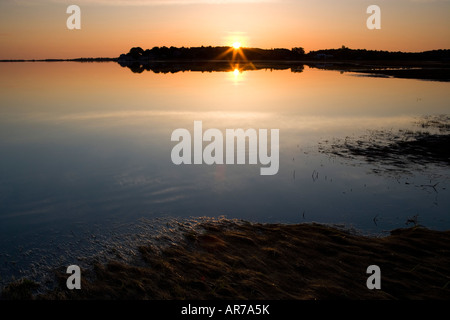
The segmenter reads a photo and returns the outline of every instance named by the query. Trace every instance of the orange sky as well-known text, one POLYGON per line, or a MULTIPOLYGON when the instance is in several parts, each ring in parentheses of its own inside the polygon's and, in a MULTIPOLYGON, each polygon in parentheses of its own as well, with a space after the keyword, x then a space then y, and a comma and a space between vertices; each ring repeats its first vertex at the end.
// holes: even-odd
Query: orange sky
POLYGON ((336 48, 344 45, 348 47, 395 51, 420 51, 450 48, 450 0, 378 0, 374 1, 358 0, 318 0, 314 1, 292 0, 98 0, 91 1, 83 0, 3 0, 0 4, 0 59, 23 59, 101 57, 114 57, 127 52, 133 45, 148 48, 155 46, 173 46, 230 45, 237 40, 244 46, 265 48, 302 46, 307 51, 328 48, 336 48), (366 26, 368 15, 365 8, 375 3, 381 7, 381 30, 368 30, 366 26), (72 3, 81 7, 81 30, 68 30, 66 26, 68 15, 65 10, 72 3))

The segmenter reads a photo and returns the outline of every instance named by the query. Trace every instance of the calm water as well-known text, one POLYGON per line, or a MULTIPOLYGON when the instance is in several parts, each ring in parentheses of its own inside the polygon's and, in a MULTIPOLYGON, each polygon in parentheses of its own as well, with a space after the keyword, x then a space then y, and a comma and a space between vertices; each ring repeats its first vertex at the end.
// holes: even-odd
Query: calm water
MULTIPOLYGON (((318 151, 318 143, 367 134, 367 130, 391 130, 411 128, 420 115, 450 114, 450 83, 399 79, 362 77, 347 73, 306 68, 300 73, 283 70, 264 70, 237 72, 184 72, 161 74, 145 71, 137 75, 115 63, 37 63, 1 63, 0 71, 0 261, 6 274, 6 260, 18 260, 26 249, 31 254, 42 248, 54 248, 54 244, 66 242, 81 234, 100 236, 119 224, 135 223, 139 218, 218 216, 264 222, 317 222, 343 224, 368 232, 377 233, 405 226, 406 220, 417 214, 419 223, 430 228, 442 230, 450 228, 450 173, 448 169, 431 165, 403 175, 373 174, 374 164, 341 159, 318 151), (170 139, 172 131, 183 127, 192 132, 194 120, 202 120, 204 129, 280 129, 280 170, 275 176, 259 176, 260 165, 173 165, 170 156, 174 143, 170 139), (439 182, 437 190, 423 185, 439 182)), ((76 245, 83 246, 83 237, 76 245)), ((58 257, 58 252, 48 256, 58 257)))

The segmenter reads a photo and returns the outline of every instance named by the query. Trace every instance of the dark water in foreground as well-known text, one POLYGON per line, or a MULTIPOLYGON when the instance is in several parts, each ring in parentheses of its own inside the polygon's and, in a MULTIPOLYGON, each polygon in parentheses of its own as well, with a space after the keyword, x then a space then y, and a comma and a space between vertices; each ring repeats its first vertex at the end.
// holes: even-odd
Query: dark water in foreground
POLYGON ((285 70, 270 70, 219 72, 184 72, 161 74, 150 72, 135 74, 113 63, 86 64, 62 62, 58 63, 1 63, 0 68, 0 273, 4 280, 12 273, 19 276, 31 268, 39 269, 50 262, 63 264, 100 249, 107 251, 122 241, 130 243, 138 230, 149 232, 155 219, 161 218, 157 225, 164 225, 170 218, 215 217, 223 216, 253 221, 290 223, 315 222, 340 224, 369 233, 378 233, 405 226, 412 221, 433 229, 444 230, 450 227, 449 169, 446 165, 431 163, 405 163, 399 168, 377 159, 368 163, 364 157, 341 157, 332 147, 382 138, 373 132, 389 132, 381 143, 388 143, 399 130, 436 130, 417 125, 425 115, 449 115, 450 83, 386 78, 359 77, 351 74, 305 68, 302 73, 285 70), (171 133, 178 128, 185 128, 192 132, 195 119, 202 121, 204 129, 280 129, 280 169, 275 176, 260 176, 260 165, 174 165, 169 157, 175 142, 170 141, 171 133))

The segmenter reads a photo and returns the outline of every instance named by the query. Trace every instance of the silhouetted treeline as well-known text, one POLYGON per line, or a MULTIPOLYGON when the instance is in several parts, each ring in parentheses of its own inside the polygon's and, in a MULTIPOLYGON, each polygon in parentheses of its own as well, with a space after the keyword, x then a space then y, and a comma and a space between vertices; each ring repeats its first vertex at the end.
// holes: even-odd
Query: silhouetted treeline
POLYGON ((303 59, 305 55, 303 48, 283 49, 271 49, 245 48, 235 49, 231 47, 205 47, 193 47, 189 48, 183 47, 156 47, 145 50, 139 47, 134 47, 126 54, 121 54, 118 61, 127 61, 172 60, 231 60, 235 61, 258 60, 296 60, 303 59))
POLYGON ((423 61, 442 61, 446 62, 450 61, 450 49, 420 52, 396 52, 372 50, 360 49, 351 49, 344 46, 338 49, 329 49, 313 51, 306 53, 302 47, 298 47, 290 49, 279 48, 273 49, 247 48, 236 49, 224 46, 220 47, 192 47, 188 48, 184 47, 167 47, 163 46, 145 50, 139 47, 134 47, 126 54, 122 54, 118 59, 119 62, 136 61, 143 63, 150 61, 187 60, 193 61, 200 60, 252 61, 289 61, 340 60, 389 60, 410 61, 414 60, 423 61))
POLYGON ((0 60, 0 62, 43 61, 51 62, 58 61, 94 62, 111 61, 117 61, 123 64, 128 64, 132 62, 138 62, 142 64, 146 64, 152 61, 200 61, 204 60, 209 61, 214 60, 233 61, 237 62, 242 61, 389 61, 434 61, 450 63, 450 49, 443 49, 420 52, 397 52, 361 49, 353 49, 343 46, 337 49, 328 49, 312 51, 306 53, 302 47, 295 47, 291 49, 279 48, 271 49, 249 48, 241 48, 237 49, 227 46, 214 47, 210 46, 206 47, 169 47, 163 46, 145 50, 140 47, 133 47, 127 54, 122 54, 117 58, 86 58, 66 59, 14 60, 10 59, 6 60, 0 60))
POLYGON ((450 49, 444 49, 420 52, 402 52, 400 51, 396 52, 372 50, 360 49, 351 49, 344 46, 338 49, 330 49, 311 51, 306 55, 308 59, 348 60, 387 60, 410 61, 414 60, 421 61, 441 61, 450 62, 450 49))
POLYGON ((235 49, 231 47, 196 47, 192 48, 160 47, 145 50, 139 47, 134 47, 126 54, 122 54, 117 60, 122 67, 126 67, 135 73, 141 73, 145 71, 151 71, 155 73, 173 73, 187 71, 195 71, 206 72, 223 71, 227 72, 237 69, 241 72, 251 70, 268 69, 272 70, 289 69, 293 72, 302 72, 305 65, 315 68, 355 72, 381 76, 389 76, 402 78, 421 79, 440 81, 450 81, 450 50, 437 50, 414 53, 381 51, 361 49, 352 49, 342 46, 341 48, 312 51, 307 53, 300 47, 290 49, 271 49, 243 48, 235 49))

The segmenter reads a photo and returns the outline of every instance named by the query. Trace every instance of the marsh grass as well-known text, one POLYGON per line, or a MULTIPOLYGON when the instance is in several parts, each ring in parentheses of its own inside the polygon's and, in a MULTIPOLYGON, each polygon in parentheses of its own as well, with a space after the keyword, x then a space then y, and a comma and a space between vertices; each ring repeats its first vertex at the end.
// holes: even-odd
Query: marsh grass
POLYGON ((39 284, 31 280, 25 278, 17 281, 12 282, 1 291, 0 298, 2 300, 33 300, 35 291, 39 286, 39 284))
MULTIPOLYGON (((160 299, 164 300, 205 299, 295 299, 303 300, 316 299, 450 299, 450 288, 447 284, 450 280, 450 232, 428 230, 418 226, 394 230, 387 237, 370 237, 352 233, 347 230, 325 225, 312 224, 283 225, 279 224, 257 224, 224 220, 203 223, 197 232, 189 231, 183 239, 163 248, 152 246, 139 246, 140 263, 113 261, 96 265, 94 270, 82 270, 82 289, 71 291, 65 288, 66 274, 61 270, 55 271, 60 283, 57 288, 33 297, 37 299, 114 299, 160 299), (370 290, 366 288, 367 267, 373 264, 380 266, 382 274, 382 290, 370 290)), ((13 285, 2 295, 3 299, 16 299, 29 298, 29 282, 21 285, 13 285)))
POLYGON ((446 167, 450 166, 450 118, 447 114, 437 116, 426 116, 418 120, 415 124, 416 129, 382 130, 368 131, 367 135, 356 137, 337 138, 332 141, 327 141, 319 143, 319 152, 339 157, 343 159, 355 160, 359 160, 376 166, 373 172, 390 173, 409 173, 413 171, 419 171, 431 165, 446 167))

